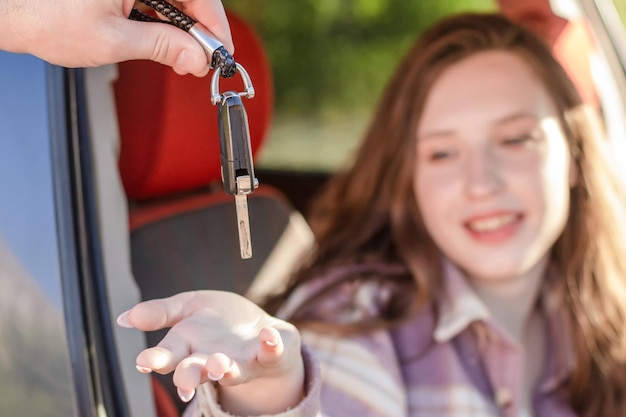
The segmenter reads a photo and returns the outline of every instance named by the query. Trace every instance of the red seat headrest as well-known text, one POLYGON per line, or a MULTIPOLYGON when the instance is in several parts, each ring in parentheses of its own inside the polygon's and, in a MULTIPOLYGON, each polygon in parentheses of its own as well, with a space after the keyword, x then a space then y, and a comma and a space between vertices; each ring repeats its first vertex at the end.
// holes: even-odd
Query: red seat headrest
POLYGON ((597 54, 595 43, 586 22, 582 19, 569 21, 558 38, 553 42, 553 52, 555 56, 560 62, 577 88, 580 95, 583 101, 599 109, 600 104, 596 85, 593 78, 591 63, 591 57, 597 54))
MULTIPOLYGON (((128 199, 135 200, 156 197, 187 191, 221 180, 217 115, 217 107, 211 104, 210 81, 213 70, 207 77, 198 78, 191 75, 179 76, 169 67, 150 61, 127 61, 119 64, 119 76, 114 86, 121 144, 119 159, 119 168, 128 199)), ((228 17, 236 50, 235 59, 244 66, 251 78, 256 94, 253 99, 242 98, 248 115, 253 155, 258 150, 268 131, 273 111, 273 86, 270 66, 259 38, 243 20, 228 12, 228 17)), ((229 79, 220 78, 220 92, 232 90, 243 91, 243 83, 239 73, 229 79)))
POLYGON ((501 12, 510 19, 531 29, 544 39, 552 48, 554 56, 558 59, 576 86, 583 101, 596 107, 599 107, 599 100, 591 69, 590 58, 597 52, 594 40, 586 21, 582 17, 568 20, 554 13, 550 0, 497 0, 501 12))

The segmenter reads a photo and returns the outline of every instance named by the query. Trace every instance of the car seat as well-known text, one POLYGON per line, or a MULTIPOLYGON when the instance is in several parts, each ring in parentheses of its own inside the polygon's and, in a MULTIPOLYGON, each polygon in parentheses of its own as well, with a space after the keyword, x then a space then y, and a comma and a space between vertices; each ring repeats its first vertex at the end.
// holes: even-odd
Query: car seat
MULTIPOLYGON (((233 291, 252 298, 278 285, 288 273, 290 267, 311 244, 313 239, 306 223, 278 189, 262 184, 248 198, 253 257, 245 260, 240 258, 234 198, 223 191, 221 182, 217 114, 217 107, 211 104, 210 77, 179 76, 168 67, 149 61, 130 61, 119 64, 114 90, 120 135, 119 169, 129 205, 130 248, 132 271, 143 300, 166 297, 182 291, 213 289, 233 291)), ((247 69, 257 94, 253 99, 243 99, 248 115, 253 155, 257 154, 268 133, 273 109, 273 87, 270 67, 259 38, 240 17, 227 13, 236 49, 235 59, 247 69)), ((169 376, 153 376, 153 384, 158 417, 173 417, 186 406, 177 397, 169 376)), ((237 76, 220 80, 220 91, 234 90, 242 91, 243 81, 237 76)), ((148 346, 156 345, 165 331, 147 333, 146 338, 148 346)))

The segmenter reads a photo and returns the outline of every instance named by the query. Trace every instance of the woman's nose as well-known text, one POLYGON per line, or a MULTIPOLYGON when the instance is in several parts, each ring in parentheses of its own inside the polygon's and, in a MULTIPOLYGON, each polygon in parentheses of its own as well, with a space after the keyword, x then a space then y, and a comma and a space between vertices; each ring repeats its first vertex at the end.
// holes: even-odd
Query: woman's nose
POLYGON ((498 193, 503 187, 504 183, 502 179, 500 165, 491 151, 488 149, 476 149, 471 152, 466 160, 466 168, 464 173, 465 191, 470 198, 477 199, 491 196, 498 193))

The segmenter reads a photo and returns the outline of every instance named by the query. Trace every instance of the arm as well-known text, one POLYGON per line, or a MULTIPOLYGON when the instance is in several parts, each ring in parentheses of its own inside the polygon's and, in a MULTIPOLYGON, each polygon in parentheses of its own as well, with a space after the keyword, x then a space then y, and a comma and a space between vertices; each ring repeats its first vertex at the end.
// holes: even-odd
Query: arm
POLYGON ((141 303, 120 317, 119 324, 144 330, 153 330, 174 326, 157 347, 144 350, 137 358, 138 367, 163 373, 174 371, 174 382, 184 400, 189 400, 197 386, 201 385, 195 403, 187 409, 185 416, 204 416, 221 417, 239 415, 276 414, 282 417, 297 417, 358 415, 363 417, 406 416, 406 395, 392 340, 387 332, 383 330, 358 337, 339 337, 306 330, 301 335, 292 325, 268 315, 251 302, 238 295, 216 291, 200 291, 191 293, 182 293, 170 298, 141 303), (209 374, 219 381, 216 389, 204 382, 210 381, 209 374), (263 342, 267 340, 277 342, 271 349, 263 342), (318 371, 318 360, 323 371, 318 371), (307 345, 301 345, 301 336, 307 345))
MULTIPOLYGON (((200 76, 205 75, 209 68, 206 54, 197 42, 187 33, 169 25, 132 21, 127 19, 134 2, 133 0, 66 0, 52 1, 30 0, 0 0, 0 49, 11 52, 32 54, 54 64, 70 67, 85 67, 102 65, 134 59, 148 59, 168 65, 181 74, 190 73, 200 76)), ((206 27, 232 52, 233 47, 229 26, 220 0, 183 0, 175 3, 181 10, 195 18, 206 27)))

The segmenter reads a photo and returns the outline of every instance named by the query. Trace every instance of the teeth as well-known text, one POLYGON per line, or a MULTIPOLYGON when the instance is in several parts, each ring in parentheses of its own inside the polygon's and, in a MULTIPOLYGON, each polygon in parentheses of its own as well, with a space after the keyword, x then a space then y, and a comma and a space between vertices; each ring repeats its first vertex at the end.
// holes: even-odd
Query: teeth
POLYGON ((516 220, 516 215, 512 214, 505 214, 507 215, 496 216, 479 220, 473 221, 469 223, 469 227, 474 230, 480 232, 490 232, 496 230, 513 222, 516 220))

